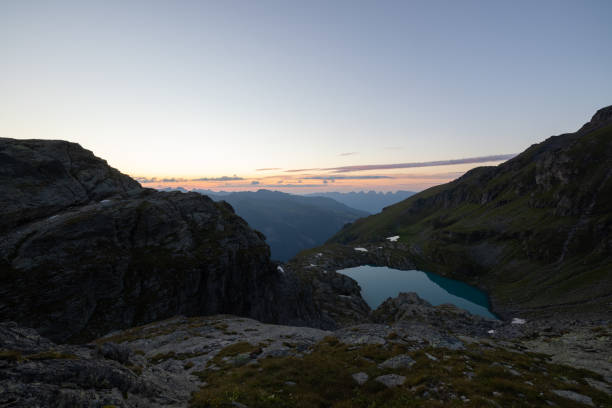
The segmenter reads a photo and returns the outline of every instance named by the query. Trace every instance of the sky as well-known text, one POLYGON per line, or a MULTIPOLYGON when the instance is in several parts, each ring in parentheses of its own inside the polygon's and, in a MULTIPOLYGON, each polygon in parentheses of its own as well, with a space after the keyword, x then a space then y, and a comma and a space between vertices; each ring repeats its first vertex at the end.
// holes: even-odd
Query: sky
POLYGON ((612 1, 453 1, 251 1, 89 0, 70 1, 0 0, 0 137, 58 139, 76 142, 149 187, 177 186, 228 191, 263 188, 292 192, 375 190, 419 190, 454 179, 475 166, 497 164, 549 136, 576 130, 599 108, 612 104, 612 23, 612 1))

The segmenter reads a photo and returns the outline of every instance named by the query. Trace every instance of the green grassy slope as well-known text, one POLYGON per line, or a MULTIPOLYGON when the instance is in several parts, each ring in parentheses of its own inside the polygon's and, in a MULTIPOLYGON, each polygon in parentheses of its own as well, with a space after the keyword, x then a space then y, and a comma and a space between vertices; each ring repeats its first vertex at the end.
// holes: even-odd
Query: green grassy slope
POLYGON ((602 307, 608 310, 612 292, 612 106, 601 110, 579 132, 553 137, 532 146, 518 156, 496 167, 481 167, 472 170, 453 182, 431 188, 386 209, 380 214, 361 219, 346 227, 329 241, 338 243, 379 242, 392 235, 400 235, 400 241, 409 245, 410 255, 422 269, 463 279, 488 290, 496 307, 502 310, 533 310, 538 312, 568 310, 579 304, 586 311, 602 312, 602 307))

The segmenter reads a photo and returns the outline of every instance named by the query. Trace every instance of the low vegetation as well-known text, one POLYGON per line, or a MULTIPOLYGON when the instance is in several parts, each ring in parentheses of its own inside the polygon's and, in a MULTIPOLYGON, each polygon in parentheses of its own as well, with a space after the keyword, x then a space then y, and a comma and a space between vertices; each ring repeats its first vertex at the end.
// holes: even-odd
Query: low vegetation
POLYGON ((215 368, 197 373, 207 385, 193 395, 190 406, 203 408, 226 407, 236 403, 244 404, 250 408, 285 407, 311 408, 320 407, 362 407, 366 408, 385 407, 540 407, 553 403, 560 407, 572 407, 583 406, 575 401, 558 396, 551 390, 568 390, 590 397, 597 406, 611 406, 612 398, 588 386, 585 378, 601 380, 600 375, 587 371, 549 363, 544 355, 511 351, 483 344, 475 343, 460 351, 437 348, 429 348, 411 352, 408 345, 376 345, 354 346, 344 344, 330 336, 318 344, 311 352, 296 356, 254 359, 248 364, 236 366, 230 357, 247 353, 256 354, 258 347, 247 343, 234 344, 221 352, 215 359, 215 368), (409 368, 390 369, 378 367, 380 363, 399 354, 409 354, 416 362, 409 368), (400 386, 389 388, 375 380, 379 375, 395 374, 405 376, 405 382, 400 386), (368 380, 360 387, 351 375, 360 372, 368 374, 368 380))

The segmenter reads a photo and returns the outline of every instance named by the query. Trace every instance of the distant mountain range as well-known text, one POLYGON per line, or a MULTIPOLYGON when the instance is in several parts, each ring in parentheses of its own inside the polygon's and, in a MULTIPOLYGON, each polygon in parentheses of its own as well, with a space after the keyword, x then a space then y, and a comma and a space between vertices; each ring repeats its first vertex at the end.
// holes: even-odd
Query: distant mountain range
POLYGON ((233 207, 237 214, 246 220, 251 227, 263 233, 271 249, 272 260, 287 261, 302 250, 321 245, 342 228, 346 224, 368 215, 368 213, 349 207, 330 198, 324 197, 308 197, 261 189, 255 192, 247 192, 217 193, 206 190, 194 190, 210 197, 216 201, 226 201, 233 207))
POLYGON ((328 192, 307 194, 307 196, 314 196, 331 198, 350 207, 364 211, 370 214, 373 214, 381 212, 383 208, 397 203, 415 194, 415 192, 409 191, 386 192, 364 191, 358 192, 350 192, 346 193, 336 192, 328 192))
MULTIPOLYGON (((415 194, 411 191, 383 192, 368 191, 343 193, 339 192, 330 192, 296 195, 261 189, 255 192, 238 192, 216 191, 204 189, 194 189, 193 191, 210 197, 216 201, 224 200, 233 206, 236 213, 247 221, 250 226, 264 233, 271 248, 272 258, 281 261, 287 261, 302 250, 321 245, 345 225, 359 218, 380 212, 383 208, 401 201, 415 194)), ((181 187, 163 189, 163 191, 189 191, 181 187)))
MULTIPOLYGON (((386 207, 397 203, 416 194, 416 192, 400 190, 396 192, 383 192, 369 191, 349 192, 345 193, 341 192, 326 192, 305 194, 304 197, 323 197, 330 198, 347 206, 356 209, 367 212, 369 214, 375 214, 380 212, 386 207)), ((194 189, 192 191, 207 195, 222 196, 226 196, 233 193, 225 191, 215 191, 204 189, 194 189)), ((164 191, 178 190, 184 192, 189 191, 181 187, 174 189, 165 188, 164 191)))

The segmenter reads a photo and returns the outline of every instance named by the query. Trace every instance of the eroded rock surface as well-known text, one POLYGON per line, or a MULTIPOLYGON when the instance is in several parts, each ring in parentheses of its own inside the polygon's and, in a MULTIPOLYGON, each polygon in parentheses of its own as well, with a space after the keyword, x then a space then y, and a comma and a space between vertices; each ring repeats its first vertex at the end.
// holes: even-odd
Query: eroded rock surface
POLYGON ((71 207, 99 201, 109 197, 141 189, 139 183, 109 166, 105 161, 97 157, 77 144, 59 140, 21 140, 0 138, 0 212, 3 216, 0 220, 0 233, 30 221, 50 216, 71 207))
POLYGON ((231 316, 211 316, 194 318, 178 317, 121 332, 116 332, 87 345, 59 345, 37 334, 34 330, 21 327, 14 323, 0 323, 0 405, 20 407, 100 407, 110 405, 125 407, 186 407, 191 394, 204 384, 197 373, 209 369, 215 369, 212 359, 227 346, 247 344, 258 346, 258 351, 239 358, 234 356, 223 359, 239 366, 263 358, 303 354, 330 333, 317 329, 266 324, 250 319, 231 316))

